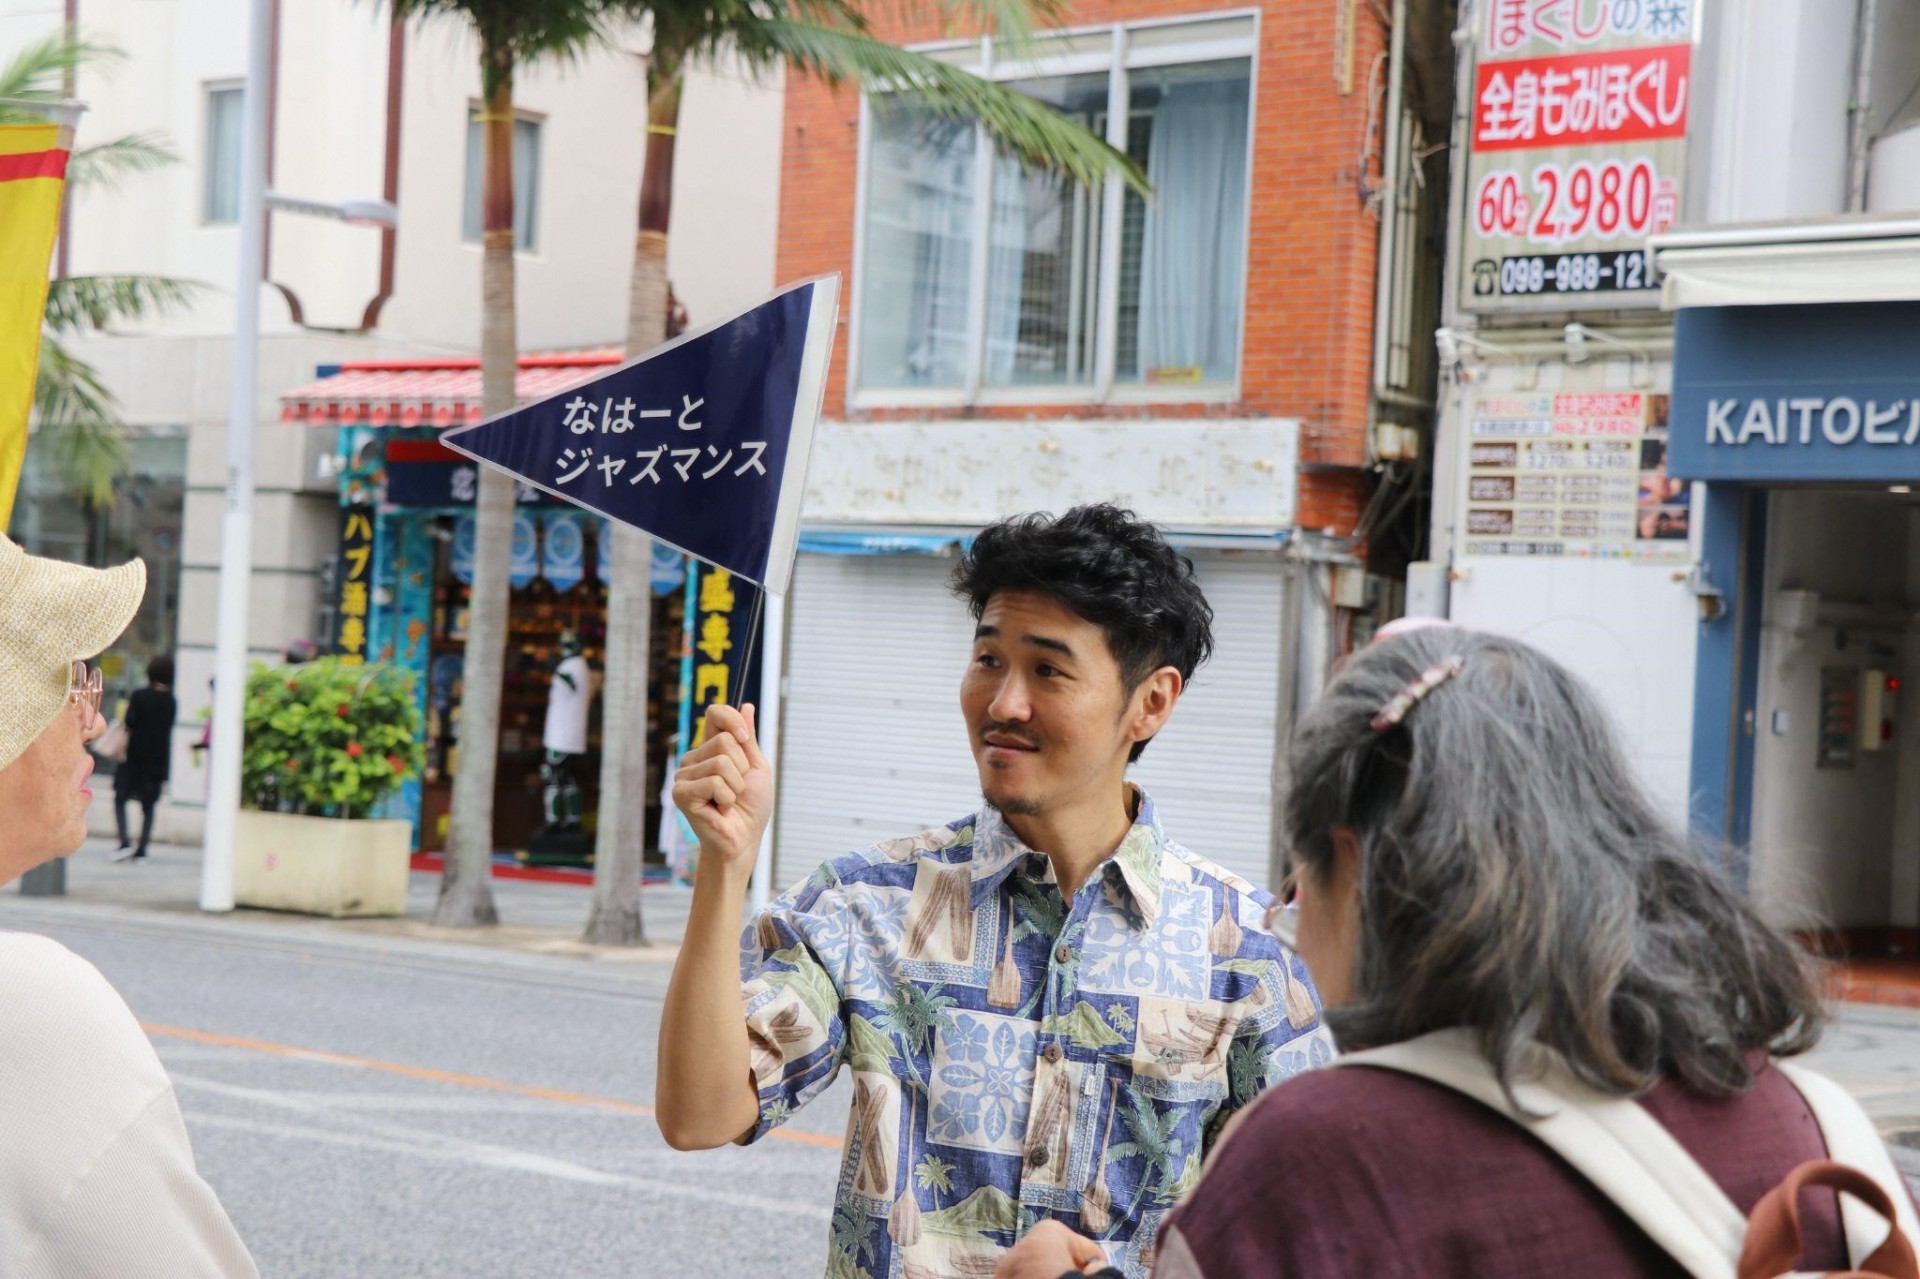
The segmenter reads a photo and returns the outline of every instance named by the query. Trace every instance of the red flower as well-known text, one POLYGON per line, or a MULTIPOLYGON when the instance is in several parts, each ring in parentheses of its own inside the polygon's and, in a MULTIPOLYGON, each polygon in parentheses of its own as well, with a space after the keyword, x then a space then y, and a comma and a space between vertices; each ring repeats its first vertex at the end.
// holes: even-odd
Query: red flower
POLYGON ((286 681, 286 689, 291 692, 298 692, 298 686, 295 680, 290 679, 286 681))
POLYGON ((403 771, 405 766, 403 761, 396 755, 388 755, 387 761, 391 770, 396 773, 403 771))
POLYGON ((295 759, 289 758, 286 762, 286 769, 290 772, 294 772, 298 770, 298 764, 295 759))
POLYGON ((344 719, 348 717, 350 712, 350 707, 346 704, 340 704, 336 710, 337 716, 344 719))
POLYGON ((345 748, 346 754, 351 758, 357 759, 362 755, 363 751, 361 744, 356 741, 347 743, 345 748))

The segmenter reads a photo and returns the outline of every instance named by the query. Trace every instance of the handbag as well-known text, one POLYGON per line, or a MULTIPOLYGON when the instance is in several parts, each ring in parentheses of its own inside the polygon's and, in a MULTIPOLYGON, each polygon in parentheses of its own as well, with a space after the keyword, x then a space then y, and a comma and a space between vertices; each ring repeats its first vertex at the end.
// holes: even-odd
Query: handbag
POLYGON ((118 763, 124 763, 126 759, 130 736, 124 720, 115 720, 110 724, 92 746, 93 752, 99 757, 118 763))
POLYGON ((1593 1091, 1548 1055, 1540 1075, 1513 1082, 1511 1099, 1467 1030, 1451 1029, 1338 1058, 1335 1065, 1376 1066, 1422 1077, 1466 1095, 1519 1124, 1566 1161, 1697 1279, 1785 1279, 1802 1256, 1798 1198, 1807 1188, 1826 1187, 1840 1192, 1841 1212, 1854 1279, 1920 1279, 1920 1269, 1911 1240, 1920 1239, 1920 1223, 1892 1159, 1864 1111, 1838 1084, 1810 1070, 1783 1062, 1773 1063, 1804 1097, 1825 1138, 1830 1158, 1801 1164, 1763 1198, 1747 1218, 1672 1135, 1637 1102, 1593 1091))

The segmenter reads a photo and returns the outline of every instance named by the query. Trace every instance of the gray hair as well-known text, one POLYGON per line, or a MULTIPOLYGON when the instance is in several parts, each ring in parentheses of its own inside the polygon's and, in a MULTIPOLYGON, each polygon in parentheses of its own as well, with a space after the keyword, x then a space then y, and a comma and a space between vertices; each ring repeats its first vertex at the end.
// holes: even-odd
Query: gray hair
POLYGON ((1547 655, 1511 639, 1451 627, 1415 630, 1358 652, 1296 728, 1287 821, 1295 860, 1323 876, 1333 856, 1333 831, 1350 828, 1360 845, 1358 946, 1352 1004, 1328 1012, 1328 1023, 1348 1050, 1393 1043, 1448 1026, 1468 1026, 1507 1083, 1534 1042, 1558 1051, 1580 1079, 1610 1095, 1637 1096, 1668 1076, 1709 1095, 1738 1094, 1753 1083, 1754 1054, 1792 1055, 1814 1046, 1825 1016, 1809 961, 1791 942, 1765 924, 1702 853, 1656 811, 1630 768, 1601 707, 1579 679, 1547 655), (1456 655, 1464 665, 1393 725, 1377 731, 1370 722, 1411 680, 1456 655))

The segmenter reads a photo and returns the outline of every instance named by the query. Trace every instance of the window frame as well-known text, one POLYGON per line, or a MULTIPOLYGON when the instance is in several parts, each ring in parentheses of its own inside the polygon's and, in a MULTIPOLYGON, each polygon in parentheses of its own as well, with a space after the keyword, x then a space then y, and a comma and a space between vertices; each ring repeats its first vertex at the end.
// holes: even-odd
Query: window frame
POLYGON ((1250 64, 1245 194, 1240 270, 1242 283, 1233 377, 1223 382, 1165 385, 1118 380, 1118 325, 1126 186, 1111 174, 1099 190, 1100 207, 1095 369, 1090 384, 992 387, 985 384, 986 304, 990 273, 995 148, 982 126, 975 124, 973 235, 969 265, 967 365, 960 388, 877 388, 864 386, 864 269, 868 238, 868 194, 873 171, 874 113, 870 94, 862 93, 859 106, 846 401, 850 410, 1231 403, 1241 400, 1246 359, 1261 10, 1241 7, 1204 14, 1069 27, 1042 36, 1017 60, 998 58, 993 37, 919 44, 912 48, 997 82, 1105 72, 1108 78, 1106 142, 1125 152, 1130 114, 1130 73, 1159 67, 1245 60, 1250 64), (1142 33, 1189 28, 1189 38, 1140 44, 1142 33))
MULTIPOLYGON (((540 182, 544 171, 545 128, 548 121, 546 114, 515 107, 515 132, 523 125, 531 125, 538 143, 532 166, 532 183, 526 194, 528 214, 528 237, 526 245, 520 244, 517 211, 515 219, 515 253, 520 256, 537 257, 539 253, 541 218, 540 182)), ((462 245, 481 248, 484 237, 484 209, 481 210, 482 235, 470 237, 467 233, 467 193, 471 185, 470 169, 463 160, 462 191, 459 240, 462 245)), ((484 113, 485 103, 470 99, 464 123, 469 133, 479 122, 475 117, 484 113)), ((477 202, 484 202, 484 171, 474 195, 477 202)), ((467 134, 463 134, 463 153, 470 161, 472 153, 467 134)), ((521 183, 515 182, 516 206, 521 197, 521 183)), ((480 153, 483 169, 485 144, 483 132, 480 153)), ((516 162, 521 150, 516 136, 515 149, 516 162)))
POLYGON ((238 79, 216 79, 203 82, 201 95, 202 113, 202 165, 199 218, 203 227, 220 228, 237 226, 239 219, 239 169, 242 159, 245 100, 245 81, 238 79), (240 120, 234 134, 233 179, 233 196, 234 212, 232 217, 215 217, 212 208, 214 201, 215 161, 213 131, 215 96, 232 93, 239 104, 240 120))

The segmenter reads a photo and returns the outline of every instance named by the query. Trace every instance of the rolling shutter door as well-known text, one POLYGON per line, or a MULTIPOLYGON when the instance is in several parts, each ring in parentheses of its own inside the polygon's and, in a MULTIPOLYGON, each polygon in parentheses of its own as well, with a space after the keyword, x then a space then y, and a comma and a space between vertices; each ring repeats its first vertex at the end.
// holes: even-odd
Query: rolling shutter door
MULTIPOLYGON (((928 555, 856 556, 801 554, 790 597, 775 878, 782 890, 832 856, 964 816, 981 801, 957 694, 971 640, 971 619, 946 585, 952 559, 928 555)), ((1194 553, 1201 582, 1215 610, 1216 656, 1198 672, 1165 731, 1149 747, 1131 774, 1153 795, 1172 838, 1261 885, 1267 878, 1280 619, 1280 567, 1276 554, 1194 553)))

